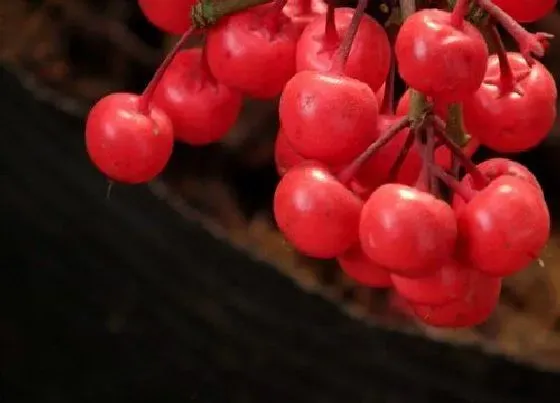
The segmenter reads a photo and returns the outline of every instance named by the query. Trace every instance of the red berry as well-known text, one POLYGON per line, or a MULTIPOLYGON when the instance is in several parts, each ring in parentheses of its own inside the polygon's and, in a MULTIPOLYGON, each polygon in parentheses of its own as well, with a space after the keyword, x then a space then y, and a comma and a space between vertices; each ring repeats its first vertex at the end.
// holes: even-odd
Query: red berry
POLYGON ((491 315, 498 303, 501 289, 501 279, 497 278, 487 277, 471 269, 467 293, 461 298, 448 303, 444 305, 435 306, 414 304, 413 307, 415 314, 422 322, 435 327, 454 328, 471 327, 479 325, 486 321, 491 315))
POLYGON ((228 17, 222 18, 218 24, 209 29, 206 46, 208 61, 211 71, 218 80, 229 87, 237 89, 252 97, 266 99, 275 97, 280 94, 285 84, 295 74, 295 51, 298 34, 296 27, 287 16, 276 11, 273 3, 251 8, 228 17))
POLYGON ((197 0, 138 0, 140 8, 148 20, 160 29, 168 33, 179 35, 186 31, 192 26, 191 15, 191 9, 197 0))
POLYGON ((425 9, 415 13, 406 19, 399 32, 396 40, 395 51, 400 75, 409 86, 431 97, 439 98, 448 102, 459 101, 477 90, 483 80, 488 56, 488 51, 486 43, 476 27, 465 21, 458 27, 452 25, 451 13, 436 9, 425 9))
POLYGON ((417 277, 426 276, 432 273, 449 261, 454 250, 457 232, 455 214, 449 205, 429 194, 408 186, 396 184, 385 184, 374 191, 364 206, 361 216, 359 232, 361 243, 364 251, 372 260, 391 271, 409 277, 417 277))
POLYGON ((376 288, 389 288, 392 284, 389 272, 369 259, 364 253, 359 242, 353 246, 337 259, 341 267, 346 274, 357 282, 363 285, 376 288))
POLYGON ((299 154, 307 158, 315 159, 330 165, 346 164, 367 148, 376 139, 376 126, 378 115, 378 107, 375 95, 367 84, 348 77, 313 71, 303 71, 296 74, 287 84, 282 94, 279 107, 280 122, 290 143, 299 154))
POLYGON ((476 93, 465 99, 464 106, 465 125, 468 132, 475 137, 484 145, 496 151, 504 153, 512 153, 524 151, 537 145, 544 140, 554 125, 556 117, 556 104, 557 98, 556 85, 553 77, 543 65, 536 60, 531 68, 520 53, 508 53, 507 55, 513 74, 513 88, 504 88, 501 78, 499 60, 495 54, 490 57, 484 82, 476 93))
POLYGON ((342 254, 358 240, 358 224, 363 202, 335 178, 326 167, 313 163, 304 163, 289 170, 280 181, 277 187, 274 198, 274 215, 279 228, 291 244, 302 253, 315 258, 333 258, 342 254))
POLYGON ((173 130, 171 121, 161 109, 154 107, 150 109, 147 116, 140 110, 140 96, 127 93, 115 93, 102 98, 91 110, 87 119, 85 136, 88 154, 95 165, 109 178, 122 183, 136 184, 150 181, 164 169, 171 155, 173 146, 173 130))
POLYGON ((499 177, 478 193, 460 212, 458 218, 459 240, 459 250, 462 258, 474 267, 489 275, 503 277, 513 274, 525 268, 536 258, 548 241, 550 230, 550 219, 546 202, 537 188, 530 181, 514 176, 504 175, 499 177))
POLYGON ((275 160, 275 164, 279 175, 282 176, 290 169, 295 166, 307 160, 296 152, 288 141, 284 132, 280 127, 276 138, 274 154, 275 160))
POLYGON ((179 52, 165 72, 155 91, 153 100, 154 104, 166 112, 172 121, 176 139, 192 145, 204 145, 220 140, 234 124, 241 110, 242 96, 238 91, 233 90, 218 82, 210 74, 204 64, 202 49, 190 49, 179 52))
MULTIPOLYGON (((533 185, 544 198, 542 189, 536 177, 524 166, 514 161, 504 158, 491 158, 477 165, 477 169, 487 178, 492 181, 504 175, 514 176, 524 180, 533 185)), ((471 174, 466 174, 460 182, 469 189, 479 191, 484 188, 484 184, 475 182, 471 174)), ((458 213, 465 206, 465 202, 460 196, 455 195, 453 199, 453 208, 458 213)))
MULTIPOLYGON (((371 16, 363 15, 343 72, 348 76, 364 82, 370 86, 373 91, 378 90, 386 79, 390 68, 391 50, 389 41, 385 30, 371 16)), ((345 36, 355 10, 351 8, 336 8, 335 13, 335 24, 338 37, 333 41, 330 37, 325 35, 326 15, 322 15, 311 22, 304 30, 297 44, 297 71, 305 70, 326 71, 330 69, 341 39, 345 36)))
POLYGON ((394 274, 390 275, 395 289, 400 295, 415 304, 434 305, 442 305, 464 297, 469 289, 470 272, 471 268, 462 264, 455 260, 451 260, 430 276, 418 278, 408 278, 394 274))
MULTIPOLYGON (((364 163, 356 175, 357 179, 372 190, 389 181, 390 171, 406 141, 409 134, 409 129, 407 128, 401 131, 387 144, 378 151, 364 163)), ((422 166, 422 160, 416 149, 412 148, 409 152, 400 169, 395 181, 402 184, 413 185, 416 181, 422 166)), ((392 126, 402 118, 398 116, 388 115, 379 115, 377 127, 378 135, 385 132, 392 126)))
POLYGON ((556 0, 493 0, 493 3, 502 9, 513 18, 519 22, 528 23, 536 21, 544 17, 553 11, 557 2, 556 0))
POLYGON ((325 14, 327 9, 327 6, 323 0, 288 0, 283 9, 283 13, 289 18, 290 18, 296 27, 301 31, 312 21, 319 16, 325 14))

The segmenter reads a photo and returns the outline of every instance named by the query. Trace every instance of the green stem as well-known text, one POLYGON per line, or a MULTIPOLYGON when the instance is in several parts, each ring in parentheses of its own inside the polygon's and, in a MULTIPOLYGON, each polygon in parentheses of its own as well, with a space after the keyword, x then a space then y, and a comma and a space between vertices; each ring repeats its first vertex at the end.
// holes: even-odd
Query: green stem
POLYGON ((193 7, 191 13, 191 17, 194 28, 202 28, 213 25, 221 18, 228 15, 259 5, 270 3, 272 0, 199 0, 193 7))
POLYGON ((448 114, 446 124, 446 133, 447 137, 451 139, 457 145, 462 148, 470 141, 470 137, 465 131, 463 118, 462 105, 457 103, 449 105, 448 110, 448 114))

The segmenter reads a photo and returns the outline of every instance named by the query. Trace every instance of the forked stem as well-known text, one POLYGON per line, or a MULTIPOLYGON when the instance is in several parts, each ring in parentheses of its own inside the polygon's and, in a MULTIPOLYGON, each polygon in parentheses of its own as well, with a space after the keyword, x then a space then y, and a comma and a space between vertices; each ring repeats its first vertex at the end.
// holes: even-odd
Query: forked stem
POLYGON ((345 184, 349 182, 363 165, 379 150, 388 143, 402 130, 410 126, 411 120, 407 117, 403 117, 393 125, 365 150, 337 175, 339 181, 345 184))
POLYGON ((336 74, 342 74, 348 59, 352 46, 360 24, 365 12, 369 0, 359 0, 358 4, 355 10, 349 26, 336 53, 335 53, 332 66, 330 71, 336 74))
POLYGON ((144 114, 149 114, 150 106, 154 93, 164 74, 178 52, 181 50, 195 30, 195 28, 191 27, 180 38, 169 52, 154 74, 152 78, 145 88, 140 98, 139 111, 144 114))
POLYGON ((437 178, 441 180, 447 186, 456 194, 460 196, 466 203, 470 202, 474 196, 475 196, 476 192, 457 180, 457 179, 445 171, 439 166, 434 164, 431 168, 432 175, 437 178))
POLYGON ((480 171, 468 156, 466 156, 460 147, 447 137, 445 133, 446 129, 445 124, 441 119, 436 116, 433 117, 436 127, 435 134, 438 139, 442 141, 447 148, 453 153, 464 167, 468 173, 470 173, 476 183, 485 186, 490 182, 480 171))
POLYGON ((483 9, 497 22, 515 39, 519 46, 520 52, 525 58, 528 64, 532 65, 534 61, 532 56, 543 57, 549 41, 554 36, 547 33, 538 33, 534 34, 530 33, 508 14, 490 0, 476 0, 479 6, 483 9))

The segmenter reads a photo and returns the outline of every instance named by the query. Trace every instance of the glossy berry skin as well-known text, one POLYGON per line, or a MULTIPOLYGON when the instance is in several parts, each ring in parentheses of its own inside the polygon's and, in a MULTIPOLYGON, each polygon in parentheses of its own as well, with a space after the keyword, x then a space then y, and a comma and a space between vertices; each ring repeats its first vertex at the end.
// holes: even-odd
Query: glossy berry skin
POLYGON ((342 254, 358 241, 358 224, 363 202, 336 179, 325 167, 315 163, 304 163, 291 169, 282 177, 275 192, 273 208, 276 221, 279 228, 291 245, 304 254, 316 258, 334 258, 342 254))
POLYGON ((273 98, 280 94, 285 84, 295 73, 295 56, 296 42, 299 35, 295 26, 288 17, 283 14, 275 15, 271 14, 273 3, 251 8, 224 18, 209 30, 206 44, 208 61, 211 71, 220 82, 229 87, 234 88, 254 98, 267 99, 273 98))
MULTIPOLYGON (((477 165, 477 169, 488 179, 492 181, 502 176, 513 176, 524 180, 533 185, 538 192, 544 197, 543 191, 536 177, 532 174, 528 168, 514 161, 504 158, 491 158, 477 165)), ((478 183, 474 181, 472 175, 467 173, 460 182, 469 189, 479 191, 485 187, 484 184, 478 183)), ((455 195, 452 204, 453 208, 457 213, 464 207, 465 203, 461 196, 455 195)))
POLYGON ((204 145, 218 141, 225 136, 235 123, 241 109, 242 97, 240 92, 233 90, 218 82, 212 77, 202 63, 203 53, 201 49, 188 49, 178 53, 164 74, 154 93, 153 103, 166 112, 172 121, 176 140, 193 145, 204 145))
POLYGON ((474 197, 460 212, 458 218, 459 240, 458 245, 461 258, 485 274, 500 277, 509 276, 524 269, 536 258, 548 241, 550 230, 550 219, 546 202, 534 185, 519 177, 505 175, 496 179, 474 197))
MULTIPOLYGON (((384 82, 390 69, 391 49, 387 34, 381 25, 368 15, 364 15, 361 21, 344 70, 345 75, 367 83, 373 91, 377 91, 384 82)), ((343 37, 348 29, 355 10, 351 8, 336 8, 335 13, 335 24, 339 40, 333 43, 325 38, 325 27, 326 15, 322 15, 307 25, 300 38, 297 45, 296 65, 298 71, 308 70, 327 71, 331 68, 334 56, 343 37)))
POLYGON ((301 31, 312 21, 318 17, 326 13, 327 9, 326 3, 322 0, 288 0, 282 11, 292 21, 299 31, 301 31))
POLYGON ((469 133, 475 137, 484 145, 496 151, 503 153, 515 153, 527 150, 534 147, 543 141, 553 127, 556 117, 557 92, 554 78, 541 63, 535 61, 532 67, 528 66, 522 55, 518 53, 508 53, 508 58, 513 74, 516 88, 503 91, 501 86, 499 61, 495 54, 490 57, 486 74, 484 81, 476 93, 465 99, 464 106, 465 127, 469 133))
POLYGON ((298 73, 287 83, 280 100, 279 111, 280 121, 288 140, 296 151, 305 158, 314 159, 330 165, 339 165, 349 162, 364 150, 375 140, 378 109, 377 101, 373 92, 367 85, 357 80, 344 76, 312 71, 303 71, 298 73))
POLYGON ((391 277, 389 272, 369 259, 364 253, 359 242, 349 249, 342 255, 337 258, 338 262, 345 273, 359 284, 374 288, 390 288, 392 285, 391 277))
POLYGON ((527 23, 534 22, 553 12, 557 2, 556 0, 493 0, 494 4, 501 8, 514 19, 522 23, 527 23))
POLYGON ((460 101, 477 90, 483 80, 488 56, 488 51, 486 43, 476 27, 465 21, 462 30, 451 26, 451 13, 436 9, 425 9, 415 13, 405 20, 396 38, 395 51, 400 75, 409 86, 429 96, 449 102, 460 101))
POLYGON ((115 93, 102 98, 91 110, 87 118, 85 136, 87 150, 90 157, 99 170, 112 180, 123 183, 134 184, 148 182, 156 176, 163 170, 170 158, 173 147, 173 129, 171 121, 163 111, 155 106, 151 108, 148 115, 144 115, 139 108, 140 96, 127 93, 115 93))
POLYGON ((385 184, 375 190, 365 204, 361 215, 359 232, 361 244, 364 251, 372 260, 394 273, 413 278, 427 276, 435 272, 450 260, 455 247, 457 232, 455 214, 449 205, 429 194, 408 186, 396 184, 385 184))
MULTIPOLYGON (((356 175, 356 177, 359 181, 373 190, 385 183, 389 182, 390 171, 406 141, 410 130, 408 128, 401 131, 387 144, 366 161, 356 175)), ((422 160, 420 155, 413 147, 409 152, 401 167, 397 176, 395 182, 408 185, 413 185, 416 181, 422 166, 422 160)), ((402 117, 390 115, 379 115, 377 129, 378 137, 399 121, 402 117)))
POLYGON ((429 276, 418 278, 409 278, 400 276, 395 274, 391 274, 391 278, 394 288, 402 297, 415 304, 431 305, 433 306, 442 305, 464 297, 469 290, 469 286, 470 272, 471 268, 462 264, 456 260, 451 260, 440 268, 433 274, 429 276))
POLYGON ((413 304, 413 309, 416 317, 425 323, 433 327, 450 328, 458 328, 473 327, 484 323, 491 315, 498 303, 501 290, 501 279, 489 277, 471 270, 467 293, 461 298, 443 305, 434 306, 426 305, 413 304))
POLYGON ((168 33, 178 35, 182 34, 190 28, 192 24, 191 19, 191 10, 196 1, 194 0, 138 0, 139 5, 143 13, 150 22, 160 29, 168 33))

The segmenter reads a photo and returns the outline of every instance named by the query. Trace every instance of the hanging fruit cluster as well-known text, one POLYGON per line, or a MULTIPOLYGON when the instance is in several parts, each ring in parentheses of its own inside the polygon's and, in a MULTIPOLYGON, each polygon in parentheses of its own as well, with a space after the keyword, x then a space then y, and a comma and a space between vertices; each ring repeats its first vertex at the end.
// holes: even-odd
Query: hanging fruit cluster
MULTIPOLYGON (((142 94, 117 93, 106 96, 91 109, 86 128, 86 146, 93 163, 110 179, 129 184, 148 182, 163 170, 171 156, 174 140, 200 146, 221 140, 239 116, 243 95, 265 100, 279 97, 280 128, 275 147, 275 162, 281 177, 276 190, 273 209, 278 227, 292 246, 309 257, 338 260, 342 269, 358 282, 371 287, 392 288, 410 303, 417 318, 430 325, 444 327, 472 327, 486 320, 498 302, 502 279, 526 268, 539 254, 549 238, 550 218, 542 190, 531 171, 510 159, 495 158, 476 165, 470 159, 480 144, 502 153, 515 153, 533 148, 544 140, 556 119, 557 88, 552 76, 539 61, 552 38, 546 33, 530 33, 518 23, 535 21, 553 10, 556 0, 485 0, 445 2, 450 8, 425 8, 407 13, 394 41, 390 41, 384 28, 364 12, 368 0, 360 0, 356 8, 337 8, 320 0, 138 0, 143 11, 154 24, 169 33, 184 33, 142 94), (506 52, 496 26, 501 25, 518 43, 518 52, 506 52), (195 31, 206 34, 203 48, 182 49, 187 38, 195 31), (395 69, 409 88, 394 106, 395 69), (498 51, 491 56, 481 30, 485 30, 498 51), (473 10, 484 18, 471 19, 473 10)), ((416 2, 405 0, 401 4, 411 6, 416 2)))

